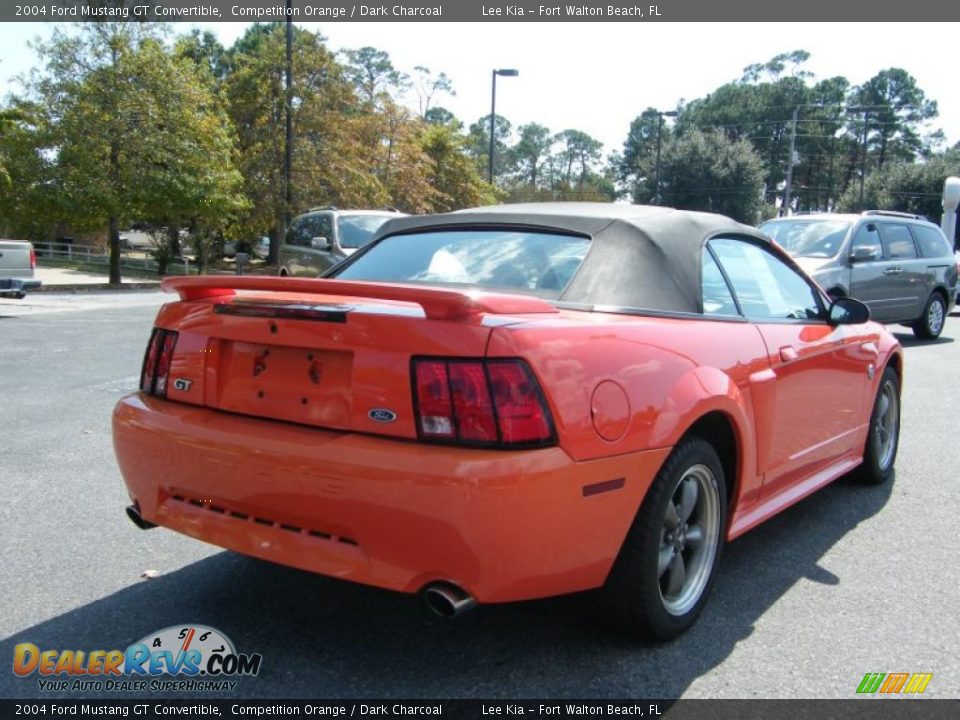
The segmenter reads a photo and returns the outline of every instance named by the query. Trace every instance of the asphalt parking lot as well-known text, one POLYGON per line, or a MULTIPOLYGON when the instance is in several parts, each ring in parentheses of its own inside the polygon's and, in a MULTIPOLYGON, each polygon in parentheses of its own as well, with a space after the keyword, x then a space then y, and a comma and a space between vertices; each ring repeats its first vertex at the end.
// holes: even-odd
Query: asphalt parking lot
MULTIPOLYGON (((940 341, 920 344, 906 329, 894 328, 907 350, 901 443, 895 482, 882 487, 863 487, 845 477, 727 547, 707 610, 691 633, 668 645, 643 645, 617 635, 585 617, 580 599, 568 598, 480 608, 451 623, 427 616, 417 599, 316 576, 236 555, 163 530, 138 531, 122 513, 128 499, 111 451, 110 414, 116 399, 135 388, 152 319, 163 297, 158 291, 75 295, 43 294, 21 302, 0 300, 0 473, 4 490, 0 514, 0 698, 83 697, 82 693, 42 693, 35 676, 19 679, 9 670, 14 645, 24 642, 57 649, 122 649, 157 629, 197 622, 223 630, 241 651, 263 654, 261 675, 243 680, 229 697, 497 698, 630 697, 741 698, 851 698, 865 672, 933 672, 926 696, 960 698, 957 529, 960 387, 960 314, 951 315, 940 341)), ((87 695, 131 698, 137 695, 92 692, 87 695)))

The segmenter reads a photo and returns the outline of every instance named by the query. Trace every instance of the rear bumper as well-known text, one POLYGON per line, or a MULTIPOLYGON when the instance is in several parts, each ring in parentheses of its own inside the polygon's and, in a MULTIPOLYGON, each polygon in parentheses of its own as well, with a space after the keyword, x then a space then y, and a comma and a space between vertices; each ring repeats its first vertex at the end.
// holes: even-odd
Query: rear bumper
POLYGON ((43 285, 41 280, 29 278, 0 278, 0 293, 16 293, 38 289, 43 285))
POLYGON ((114 447, 129 493, 145 520, 241 553, 327 575, 404 592, 416 592, 433 581, 455 582, 481 602, 503 602, 567 593, 602 586, 643 497, 670 448, 665 448, 576 463, 560 447, 511 452, 454 448, 322 430, 228 414, 133 394, 119 401, 113 416, 114 447))

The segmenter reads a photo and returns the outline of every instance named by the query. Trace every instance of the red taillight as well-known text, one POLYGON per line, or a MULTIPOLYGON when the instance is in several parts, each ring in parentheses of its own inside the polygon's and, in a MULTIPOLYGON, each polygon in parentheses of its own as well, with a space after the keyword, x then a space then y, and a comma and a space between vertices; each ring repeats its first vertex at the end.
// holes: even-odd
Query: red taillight
POLYGON ((547 445, 555 441, 551 417, 538 384, 525 362, 519 359, 501 360, 415 359, 413 363, 414 388, 418 431, 421 438, 460 442, 466 444, 509 447, 547 445))
POLYGON ((488 382, 482 362, 456 362, 449 365, 454 415, 457 426, 459 439, 472 442, 495 443, 498 439, 497 425, 495 420, 488 382))
POLYGON ((503 441, 507 444, 526 444, 538 442, 552 435, 552 424, 537 383, 526 366, 515 361, 492 361, 487 366, 492 388, 494 401, 503 441))
POLYGON ((30 265, 31 269, 36 269, 37 261, 37 257, 35 249, 31 245, 30 250, 30 265))
POLYGON ((155 328, 149 342, 145 357, 141 375, 140 387, 141 391, 165 397, 172 357, 178 335, 176 332, 155 328))

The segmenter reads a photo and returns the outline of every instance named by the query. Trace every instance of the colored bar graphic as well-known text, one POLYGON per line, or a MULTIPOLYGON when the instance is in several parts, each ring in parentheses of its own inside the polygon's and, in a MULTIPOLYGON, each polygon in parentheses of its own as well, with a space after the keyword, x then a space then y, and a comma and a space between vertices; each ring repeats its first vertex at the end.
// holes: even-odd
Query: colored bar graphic
POLYGON ((855 691, 859 694, 873 694, 878 692, 882 694, 922 694, 933 677, 933 673, 909 673, 899 672, 897 673, 866 673, 855 691))

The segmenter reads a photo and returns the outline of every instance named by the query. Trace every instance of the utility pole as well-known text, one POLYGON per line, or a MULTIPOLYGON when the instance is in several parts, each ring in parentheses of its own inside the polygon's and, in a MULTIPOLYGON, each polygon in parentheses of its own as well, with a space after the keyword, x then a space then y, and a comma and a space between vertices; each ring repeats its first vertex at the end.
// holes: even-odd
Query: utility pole
POLYGON ((864 208, 864 192, 866 165, 868 133, 868 120, 870 108, 863 108, 863 141, 860 178, 859 183, 859 208, 862 212, 864 208))
POLYGON ((859 190, 859 209, 864 210, 864 189, 866 166, 867 153, 868 131, 869 116, 872 106, 856 106, 848 109, 847 112, 863 114, 862 150, 860 167, 859 190))
MULTIPOLYGON (((284 233, 290 224, 292 204, 292 159, 293 141, 292 118, 292 55, 293 37, 292 14, 292 0, 286 0, 287 15, 286 24, 286 60, 285 83, 285 148, 283 173, 284 189, 284 233)), ((271 261, 276 261, 278 252, 279 242, 279 237, 275 243, 271 243, 270 256, 271 261)))
POLYGON ((793 168, 795 164, 795 147, 798 119, 799 106, 794 108, 792 116, 790 142, 787 171, 786 178, 783 201, 780 211, 780 216, 787 216, 790 211, 792 184, 793 168))
POLYGON ((656 182, 656 186, 655 205, 659 206, 661 203, 661 182, 660 178, 661 156, 661 139, 663 120, 663 112, 657 112, 658 120, 656 154, 656 164, 655 168, 656 182))

